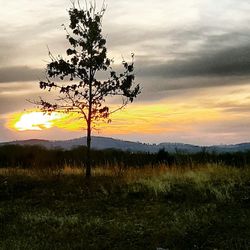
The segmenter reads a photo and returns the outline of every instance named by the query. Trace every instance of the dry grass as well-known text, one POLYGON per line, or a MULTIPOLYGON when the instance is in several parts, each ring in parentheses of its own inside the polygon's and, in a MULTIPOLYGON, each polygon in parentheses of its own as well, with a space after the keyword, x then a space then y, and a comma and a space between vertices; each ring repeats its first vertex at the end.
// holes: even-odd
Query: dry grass
POLYGON ((160 165, 154 167, 150 166, 142 168, 97 167, 93 169, 93 177, 90 182, 86 182, 82 168, 69 167, 50 169, 20 169, 16 168, 0 169, 0 245, 0 249, 87 249, 146 249, 155 249, 159 247, 167 249, 250 249, 250 209, 249 205, 250 197, 250 169, 238 169, 215 165, 196 166, 196 168, 170 167, 160 165), (6 180, 3 184, 1 180, 6 180))

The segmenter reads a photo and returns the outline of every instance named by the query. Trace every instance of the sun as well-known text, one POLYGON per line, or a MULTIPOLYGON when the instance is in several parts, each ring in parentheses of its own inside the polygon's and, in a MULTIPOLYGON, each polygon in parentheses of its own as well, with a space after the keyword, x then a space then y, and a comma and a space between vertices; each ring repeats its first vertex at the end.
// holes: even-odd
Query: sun
POLYGON ((65 114, 58 113, 44 114, 43 112, 39 112, 33 111, 34 112, 25 113, 16 118, 13 125, 16 130, 21 131, 25 131, 29 130, 38 131, 46 129, 52 128, 55 122, 63 118, 65 114))

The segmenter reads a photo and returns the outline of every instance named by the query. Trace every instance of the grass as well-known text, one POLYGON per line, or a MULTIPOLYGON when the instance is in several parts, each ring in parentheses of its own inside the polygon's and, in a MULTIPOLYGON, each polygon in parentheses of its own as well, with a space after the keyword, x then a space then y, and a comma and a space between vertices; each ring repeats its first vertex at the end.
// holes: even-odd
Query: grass
POLYGON ((120 249, 155 249, 159 248, 168 249, 250 249, 250 169, 239 169, 220 166, 206 165, 208 166, 198 166, 194 169, 162 166, 139 169, 133 168, 125 170, 117 167, 96 168, 92 179, 88 182, 84 179, 81 169, 66 167, 62 169, 48 170, 0 169, 0 249, 120 249))

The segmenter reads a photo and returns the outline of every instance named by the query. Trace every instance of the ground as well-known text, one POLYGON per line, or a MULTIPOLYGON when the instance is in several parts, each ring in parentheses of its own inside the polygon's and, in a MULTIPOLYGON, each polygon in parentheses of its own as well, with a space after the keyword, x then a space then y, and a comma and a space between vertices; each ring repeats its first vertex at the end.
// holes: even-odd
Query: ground
POLYGON ((58 169, 54 171, 46 170, 0 169, 0 249, 114 249, 155 249, 159 248, 170 249, 250 249, 250 169, 240 169, 218 166, 200 166, 194 169, 174 167, 170 169, 165 166, 150 168, 122 170, 118 168, 99 168, 95 169, 93 178, 87 182, 79 169, 72 169, 68 167, 62 170, 58 169))

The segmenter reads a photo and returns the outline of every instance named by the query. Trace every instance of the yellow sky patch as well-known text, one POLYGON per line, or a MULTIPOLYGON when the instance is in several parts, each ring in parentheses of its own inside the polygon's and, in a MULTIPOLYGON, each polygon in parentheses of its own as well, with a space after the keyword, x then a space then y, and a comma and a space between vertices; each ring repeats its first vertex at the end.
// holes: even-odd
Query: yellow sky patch
MULTIPOLYGON (((169 103, 156 103, 152 104, 134 104, 129 106, 125 109, 113 114, 111 117, 112 123, 108 124, 104 122, 98 122, 95 127, 106 133, 115 134, 126 134, 138 132, 145 134, 156 134, 177 131, 187 131, 192 130, 195 125, 221 119, 222 114, 218 111, 219 110, 192 106, 194 107, 190 108, 191 107, 183 104, 178 105, 169 103)), ((53 113, 50 115, 37 111, 32 110, 19 113, 12 114, 9 118, 7 125, 8 128, 18 131, 39 130, 46 130, 54 127, 71 131, 80 131, 87 127, 84 119, 81 119, 78 114, 73 114, 53 113)))

